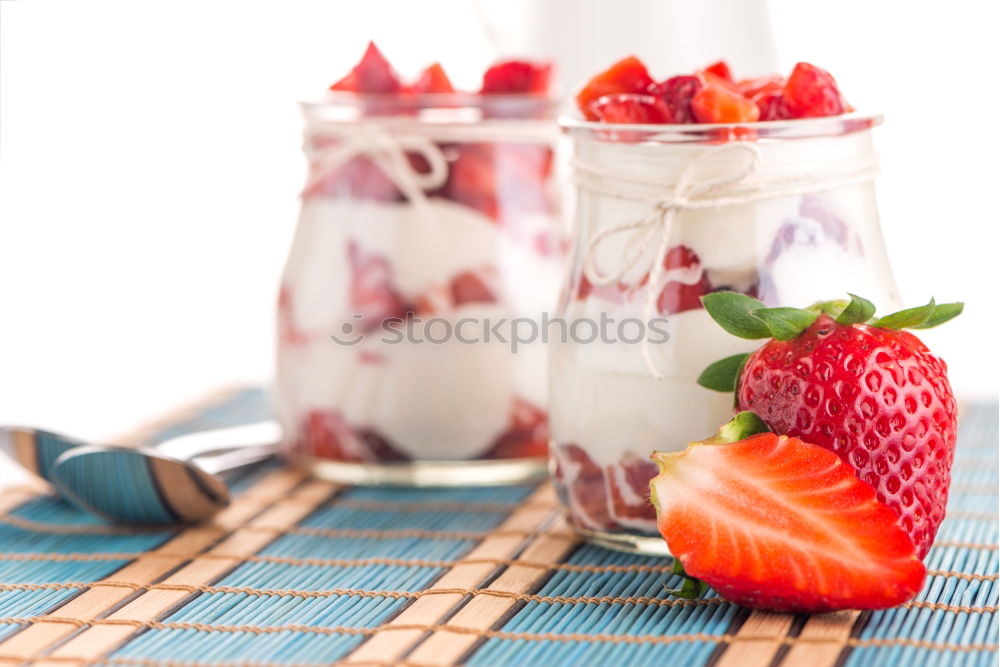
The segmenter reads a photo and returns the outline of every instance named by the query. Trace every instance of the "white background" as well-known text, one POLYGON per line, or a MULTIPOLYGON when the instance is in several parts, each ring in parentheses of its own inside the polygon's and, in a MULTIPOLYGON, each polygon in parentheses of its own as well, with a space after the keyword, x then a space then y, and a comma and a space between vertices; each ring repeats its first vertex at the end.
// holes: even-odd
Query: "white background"
POLYGON ((929 298, 968 301, 967 313, 941 330, 920 335, 951 364, 953 383, 963 397, 996 394, 996 309, 998 136, 995 31, 999 17, 995 3, 965 0, 946 3, 776 0, 770 3, 771 27, 755 2, 715 0, 683 13, 644 14, 652 0, 620 0, 602 5, 618 16, 587 26, 584 9, 562 18, 559 3, 483 0, 486 14, 502 19, 488 35, 471 0, 375 2, 179 2, 0 0, 0 421, 39 424, 88 437, 116 432, 204 390, 237 379, 265 381, 271 370, 272 314, 276 284, 296 215, 296 194, 303 177, 296 99, 319 94, 358 58, 368 37, 375 37, 404 74, 433 59, 441 60, 457 82, 470 86, 499 49, 578 52, 577 69, 591 61, 609 63, 631 49, 650 61, 658 79, 726 54, 741 76, 776 60, 785 73, 799 59, 830 68, 855 107, 884 111, 887 121, 876 138, 884 159, 879 191, 885 235, 904 297, 915 305, 929 298))

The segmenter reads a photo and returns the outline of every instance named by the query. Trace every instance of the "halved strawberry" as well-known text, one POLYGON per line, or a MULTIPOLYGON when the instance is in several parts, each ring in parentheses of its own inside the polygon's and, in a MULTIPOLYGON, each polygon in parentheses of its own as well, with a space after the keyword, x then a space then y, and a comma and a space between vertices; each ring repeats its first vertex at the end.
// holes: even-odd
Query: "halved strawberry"
POLYGON ((453 87, 448 77, 443 68, 440 64, 435 62, 423 70, 411 89, 413 93, 421 94, 428 93, 451 93, 455 92, 453 87))
POLYGON ((511 60, 498 63, 492 66, 484 73, 482 86, 480 92, 484 94, 528 94, 543 95, 548 93, 552 67, 550 63, 534 63, 526 61, 511 60))
POLYGON ((901 528, 893 511, 876 500, 874 488, 854 477, 853 470, 830 451, 795 438, 767 433, 765 424, 752 412, 741 412, 712 438, 690 444, 684 452, 656 452, 653 457, 661 472, 651 483, 651 498, 657 509, 658 525, 673 556, 681 562, 687 574, 708 583, 726 599, 747 606, 778 611, 823 612, 844 609, 879 609, 898 605, 912 598, 921 588, 926 572, 909 537, 901 528))
POLYGON ((646 93, 653 80, 643 63, 634 56, 629 56, 615 63, 609 68, 593 77, 577 95, 576 99, 579 109, 587 120, 598 120, 591 107, 591 103, 603 96, 624 93, 635 93, 642 94, 646 93))
POLYGON ((590 109, 597 120, 610 123, 648 124, 666 123, 671 122, 671 110, 662 99, 649 95, 628 93, 603 96, 591 103, 590 109))

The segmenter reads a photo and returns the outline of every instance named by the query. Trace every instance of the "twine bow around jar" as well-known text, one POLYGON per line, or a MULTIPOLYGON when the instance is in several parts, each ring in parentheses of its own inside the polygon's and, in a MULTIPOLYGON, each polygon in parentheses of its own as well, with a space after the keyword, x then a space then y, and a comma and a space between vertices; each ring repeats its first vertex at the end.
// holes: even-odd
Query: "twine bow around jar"
POLYGON ((353 159, 362 156, 368 157, 411 204, 423 208, 427 201, 426 191, 436 189, 444 184, 448 176, 448 161, 438 145, 429 137, 416 134, 396 134, 375 122, 362 122, 342 125, 312 123, 306 130, 307 139, 304 149, 312 164, 311 171, 306 187, 308 191, 333 172, 353 159), (417 170, 409 161, 407 153, 421 155, 428 165, 427 171, 417 170), (328 138, 336 140, 329 144, 316 147, 309 139, 328 138))
POLYGON ((308 192, 331 173, 356 157, 367 156, 399 190, 405 199, 422 211, 427 211, 427 193, 444 185, 449 175, 449 162, 438 143, 551 143, 556 136, 555 126, 549 122, 522 120, 483 120, 470 125, 460 123, 425 126, 422 132, 408 132, 403 129, 390 129, 385 123, 374 121, 339 122, 308 118, 304 150, 312 165, 304 192, 308 192), (427 163, 427 171, 416 168, 408 159, 407 154, 420 155, 427 163), (314 139, 332 139, 331 143, 315 146, 314 139))
MULTIPOLYGON (((838 168, 783 175, 766 179, 755 178, 762 159, 761 149, 754 142, 740 141, 722 144, 708 149, 687 163, 676 182, 672 184, 632 177, 594 163, 578 160, 573 161, 575 183, 582 189, 612 198, 648 202, 652 207, 651 214, 638 220, 613 226, 596 234, 583 251, 583 269, 586 277, 594 286, 605 286, 619 281, 647 255, 650 248, 655 247, 648 273, 647 291, 642 319, 648 323, 657 311, 657 301, 665 268, 664 264, 675 219, 679 211, 714 209, 826 190, 873 181, 878 172, 878 161, 876 157, 838 168), (630 232, 640 232, 628 245, 631 249, 614 271, 601 273, 595 264, 598 250, 609 238, 630 232)), ((651 356, 649 338, 643 338, 641 350, 643 359, 651 375, 657 380, 664 379, 651 356)))

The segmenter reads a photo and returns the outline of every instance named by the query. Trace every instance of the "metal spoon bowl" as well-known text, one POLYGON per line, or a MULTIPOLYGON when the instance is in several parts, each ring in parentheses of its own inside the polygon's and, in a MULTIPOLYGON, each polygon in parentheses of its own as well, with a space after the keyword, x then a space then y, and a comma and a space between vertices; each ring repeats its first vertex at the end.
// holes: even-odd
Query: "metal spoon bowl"
POLYGON ((50 432, 21 427, 0 428, 0 449, 27 469, 52 483, 65 499, 85 510, 107 520, 121 523, 166 524, 201 521, 214 515, 229 504, 229 491, 224 476, 233 471, 267 460, 276 454, 282 431, 276 422, 268 421, 242 426, 183 435, 153 446, 135 447, 96 445, 50 432))

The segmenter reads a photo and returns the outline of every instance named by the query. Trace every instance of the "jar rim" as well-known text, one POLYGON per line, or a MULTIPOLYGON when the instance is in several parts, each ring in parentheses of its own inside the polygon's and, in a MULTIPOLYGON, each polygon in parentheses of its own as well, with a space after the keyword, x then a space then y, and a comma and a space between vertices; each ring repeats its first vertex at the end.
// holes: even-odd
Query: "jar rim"
POLYGON ((662 144, 708 142, 719 142, 721 131, 738 131, 755 140, 779 140, 834 137, 870 129, 882 124, 884 117, 879 113, 851 112, 834 116, 814 118, 746 123, 680 124, 626 124, 589 121, 573 115, 561 115, 557 121, 563 133, 575 137, 582 137, 609 142, 647 143, 662 144))
POLYGON ((541 112, 554 113, 562 102, 561 98, 549 95, 521 94, 488 94, 460 91, 449 93, 359 93, 347 91, 328 91, 323 96, 299 100, 299 106, 305 114, 318 113, 335 109, 355 109, 378 115, 391 115, 420 111, 470 109, 517 116, 519 113, 534 114, 541 112))

